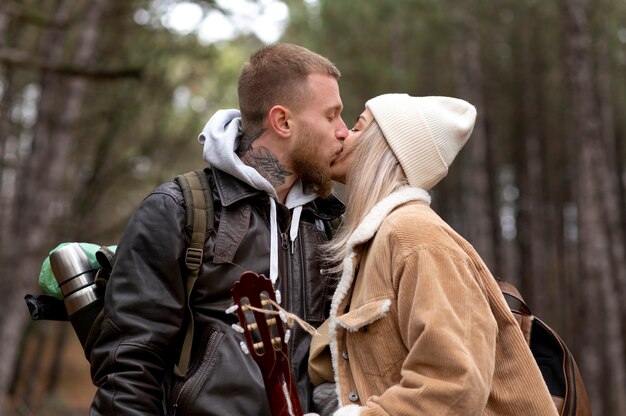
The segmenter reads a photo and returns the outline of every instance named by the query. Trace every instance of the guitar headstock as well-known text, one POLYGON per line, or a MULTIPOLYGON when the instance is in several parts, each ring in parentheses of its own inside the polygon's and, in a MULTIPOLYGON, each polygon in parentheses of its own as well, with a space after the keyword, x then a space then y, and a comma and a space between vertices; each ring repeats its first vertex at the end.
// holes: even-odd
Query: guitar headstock
POLYGON ((258 275, 253 272, 244 272, 239 281, 235 283, 231 291, 234 304, 238 306, 236 312, 246 340, 246 344, 250 354, 260 367, 269 371, 282 361, 287 359, 287 346, 285 342, 285 330, 280 316, 280 312, 274 305, 276 301, 275 291, 270 280, 263 275, 258 275))
POLYGON ((282 320, 284 311, 277 303, 274 289, 270 279, 252 272, 245 272, 235 284, 231 290, 234 306, 226 312, 236 311, 240 324, 239 330, 244 334, 248 351, 259 367, 263 376, 266 391, 273 416, 302 416, 303 414, 298 397, 296 385, 290 369, 285 331, 282 320))

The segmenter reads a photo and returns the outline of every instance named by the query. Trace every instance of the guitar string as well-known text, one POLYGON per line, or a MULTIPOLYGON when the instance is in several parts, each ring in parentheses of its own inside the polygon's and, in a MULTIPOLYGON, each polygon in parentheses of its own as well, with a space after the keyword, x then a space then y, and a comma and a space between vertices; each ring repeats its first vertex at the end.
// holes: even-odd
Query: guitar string
POLYGON ((294 322, 298 324, 302 329, 311 335, 320 335, 316 328, 296 315, 292 313, 287 311, 278 304, 273 300, 268 298, 267 301, 277 309, 277 310, 261 308, 258 308, 249 304, 245 305, 245 308, 251 310, 268 315, 277 315, 281 317, 284 316, 288 327, 291 328, 294 326, 294 322))
MULTIPOLYGON (((274 301, 272 299, 268 299, 271 303, 278 311, 263 309, 256 308, 251 305, 246 305, 249 309, 266 314, 275 315, 280 315, 281 312, 286 316, 287 320, 287 326, 292 329, 294 320, 301 328, 311 335, 319 335, 319 334, 316 328, 296 315, 292 313, 287 311, 274 301)), ((244 272, 248 271, 241 266, 231 261, 228 262, 228 263, 244 272)))

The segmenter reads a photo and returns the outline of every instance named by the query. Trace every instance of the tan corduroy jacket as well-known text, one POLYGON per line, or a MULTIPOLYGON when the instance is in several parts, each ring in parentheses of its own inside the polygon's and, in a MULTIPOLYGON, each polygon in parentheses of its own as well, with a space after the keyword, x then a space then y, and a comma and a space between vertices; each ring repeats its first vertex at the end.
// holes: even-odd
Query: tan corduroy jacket
MULTIPOLYGON (((448 226, 428 205, 430 199, 427 192, 416 188, 404 188, 379 203, 364 220, 351 237, 343 274, 333 298, 328 337, 340 408, 334 415, 438 415, 505 415, 544 416, 557 414, 549 392, 521 332, 494 279, 472 246, 448 226)), ((324 356, 314 352, 325 339, 316 339, 312 347, 311 372, 323 365, 324 356)))

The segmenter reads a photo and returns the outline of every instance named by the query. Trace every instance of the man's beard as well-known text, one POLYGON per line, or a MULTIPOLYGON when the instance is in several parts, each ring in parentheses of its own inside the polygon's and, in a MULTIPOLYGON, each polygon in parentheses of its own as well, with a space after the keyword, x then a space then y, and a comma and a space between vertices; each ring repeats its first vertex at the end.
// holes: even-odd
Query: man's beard
POLYGON ((294 169, 301 179, 304 186, 309 187, 319 196, 323 198, 329 197, 332 191, 332 183, 329 164, 328 155, 324 154, 324 149, 318 145, 315 139, 308 129, 305 129, 299 137, 298 144, 293 153, 293 165, 294 169))

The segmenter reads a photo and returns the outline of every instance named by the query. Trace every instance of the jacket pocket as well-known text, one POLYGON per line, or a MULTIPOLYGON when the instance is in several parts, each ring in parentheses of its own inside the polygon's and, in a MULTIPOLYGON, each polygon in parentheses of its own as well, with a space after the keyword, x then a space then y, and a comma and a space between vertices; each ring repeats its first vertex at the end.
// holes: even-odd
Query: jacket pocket
MULTIPOLYGON (((379 376, 391 377, 390 370, 400 365, 406 356, 406 349, 402 341, 394 314, 391 310, 391 299, 382 299, 369 302, 337 317, 337 324, 346 330, 346 343, 349 360, 356 360, 358 366, 365 374, 379 376)), ((346 358, 343 351, 338 353, 346 358)))
POLYGON ((191 365, 186 378, 177 380, 172 388, 170 404, 171 408, 169 415, 180 414, 185 414, 185 406, 194 401, 206 381, 210 376, 215 365, 215 355, 224 335, 221 331, 207 326, 204 331, 201 341, 200 348, 203 352, 194 354, 196 358, 191 365))

